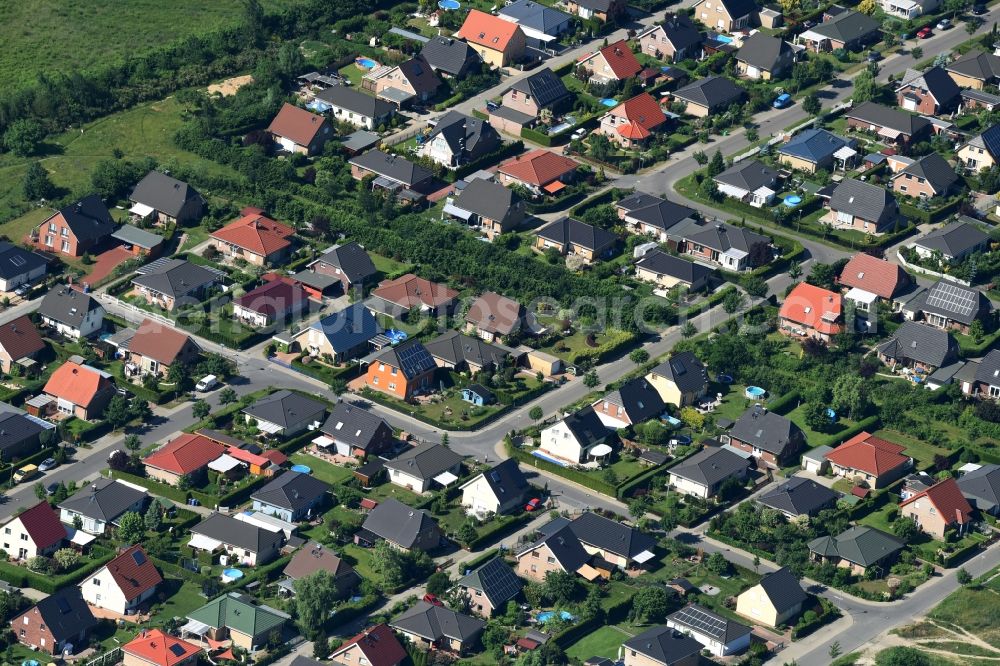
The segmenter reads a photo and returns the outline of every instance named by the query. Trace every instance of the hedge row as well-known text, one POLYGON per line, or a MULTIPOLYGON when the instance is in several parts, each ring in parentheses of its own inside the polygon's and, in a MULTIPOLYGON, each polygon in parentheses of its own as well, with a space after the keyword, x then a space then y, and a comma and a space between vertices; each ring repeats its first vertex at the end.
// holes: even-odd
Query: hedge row
POLYGON ((925 224, 938 222, 943 220, 958 211, 963 200, 963 196, 959 195, 954 197, 940 206, 931 210, 924 210, 903 201, 899 202, 899 209, 903 216, 920 224, 925 224))
POLYGON ((572 626, 553 636, 552 640, 564 650, 584 637, 603 627, 617 623, 626 618, 633 603, 632 597, 628 597, 605 609, 604 617, 594 617, 572 626))
POLYGON ((457 180, 477 171, 482 168, 502 161, 508 158, 521 153, 524 149, 524 143, 521 141, 513 141, 490 153, 481 157, 473 162, 463 165, 454 171, 454 175, 457 180))
POLYGON ((610 497, 615 497, 617 488, 601 479, 597 479, 586 473, 573 469, 560 466, 534 456, 528 452, 510 444, 506 446, 508 455, 520 462, 554 474, 610 497))
POLYGON ((546 133, 543 133, 527 127, 523 127, 521 131, 521 137, 524 139, 543 146, 550 147, 553 145, 553 137, 546 133))
POLYGON ((797 640, 805 637, 813 633, 818 629, 841 617, 841 614, 838 608, 830 602, 822 598, 818 598, 818 605, 821 610, 811 622, 804 621, 804 617, 792 628, 791 633, 792 640, 797 640))
POLYGON ((464 546, 466 550, 473 551, 486 544, 493 543, 520 528, 534 518, 536 514, 524 511, 522 511, 509 519, 510 520, 495 519, 486 524, 478 534, 477 537, 464 546))
POLYGON ((29 587, 48 594, 53 594, 60 589, 76 584, 114 558, 115 554, 108 554, 87 562, 72 572, 61 576, 44 575, 27 569, 7 561, 0 561, 0 579, 17 587, 29 587))
POLYGON ((111 470, 112 478, 130 482, 142 486, 152 493, 185 505, 190 498, 195 498, 204 506, 212 508, 220 502, 220 498, 192 489, 184 490, 152 479, 127 472, 111 470))

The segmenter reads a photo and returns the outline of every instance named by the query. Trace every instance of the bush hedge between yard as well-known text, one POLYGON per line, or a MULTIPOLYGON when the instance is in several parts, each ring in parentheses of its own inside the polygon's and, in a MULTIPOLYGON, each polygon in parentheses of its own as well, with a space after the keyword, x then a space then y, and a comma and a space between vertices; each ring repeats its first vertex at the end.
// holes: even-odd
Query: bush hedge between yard
POLYGON ((508 455, 520 462, 557 475, 571 481, 602 494, 612 497, 616 497, 616 487, 587 473, 573 469, 560 466, 534 456, 527 451, 508 443, 506 447, 508 455))
POLYGON ((34 572, 7 561, 0 561, 0 579, 17 587, 29 587, 48 594, 52 594, 65 587, 76 584, 105 565, 116 556, 112 553, 88 561, 72 572, 61 576, 46 575, 34 572))
MULTIPOLYGON (((482 546, 494 542, 526 524, 537 514, 525 511, 522 506, 517 508, 518 513, 512 516, 499 516, 477 529, 477 537, 462 546, 467 550, 473 551, 482 546)), ((467 564, 465 568, 473 568, 467 564)))

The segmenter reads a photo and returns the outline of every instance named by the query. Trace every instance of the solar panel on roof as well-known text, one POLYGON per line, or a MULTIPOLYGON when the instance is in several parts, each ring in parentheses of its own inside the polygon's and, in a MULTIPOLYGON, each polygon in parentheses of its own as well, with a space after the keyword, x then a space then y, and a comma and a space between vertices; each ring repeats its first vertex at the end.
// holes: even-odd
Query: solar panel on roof
POLYGON ((178 657, 182 657, 185 653, 185 649, 178 643, 174 643, 170 645, 169 649, 171 653, 178 657))
POLYGON ((520 590, 519 580, 502 560, 495 559, 482 567, 479 573, 483 586, 489 590, 491 595, 498 599, 509 599, 514 597, 520 590))
POLYGON ((132 552, 132 557, 136 564, 140 566, 147 562, 143 552, 137 550, 132 552))
POLYGON ((931 291, 927 298, 926 305, 967 316, 973 312, 977 303, 977 299, 974 292, 964 289, 952 284, 944 283, 938 283, 931 291))
POLYGON ((674 618, 712 637, 722 637, 725 633, 727 621, 697 608, 685 608, 675 614, 674 618))

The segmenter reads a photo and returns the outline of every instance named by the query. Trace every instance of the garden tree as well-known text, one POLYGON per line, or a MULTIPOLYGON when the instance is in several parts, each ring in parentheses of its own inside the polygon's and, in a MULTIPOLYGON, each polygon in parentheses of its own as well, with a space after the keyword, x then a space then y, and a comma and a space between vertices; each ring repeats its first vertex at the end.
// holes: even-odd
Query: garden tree
POLYGON ((529 410, 529 416, 533 421, 537 421, 541 419, 544 415, 542 407, 536 405, 529 410))
POLYGON ((132 545, 141 541, 145 531, 145 525, 142 516, 136 512, 131 511, 123 514, 120 520, 117 533, 119 540, 126 544, 132 545))
POLYGON ((907 517, 903 517, 896 520, 892 525, 892 531, 898 538, 908 543, 919 533, 919 529, 915 521, 911 518, 907 517))
POLYGON ((233 389, 228 387, 219 392, 219 400, 220 404, 225 405, 235 403, 238 399, 237 392, 233 389))
POLYGON ((72 568, 80 561, 80 554, 72 548, 63 548, 56 551, 53 555, 53 557, 59 566, 60 570, 64 571, 72 568))
POLYGON ((631 352, 629 355, 630 360, 635 364, 640 365, 647 362, 650 356, 648 351, 644 349, 640 348, 631 352))
POLYGON ((866 101, 873 101, 878 95, 878 85, 875 79, 875 74, 869 67, 855 75, 853 82, 854 90, 852 97, 854 104, 856 105, 866 101))
POLYGON ((328 658, 332 651, 328 638, 324 633, 320 632, 320 635, 313 640, 313 657, 317 659, 324 659, 328 658))
POLYGON ((757 127, 751 126, 745 129, 745 135, 748 142, 752 143, 756 142, 759 138, 759 133, 757 127))
POLYGON ((620 479, 612 467, 608 467, 603 470, 602 475, 602 480, 609 485, 613 486, 617 486, 620 481, 620 479))
POLYGON ((801 5, 801 0, 779 0, 779 4, 781 7, 785 16, 796 14, 799 12, 801 5))
POLYGON ((802 109, 808 114, 814 116, 819 115, 822 109, 821 103, 818 97, 815 93, 810 93, 802 100, 802 109))
POLYGON ((35 201, 52 198, 56 189, 50 178, 48 173, 40 162, 33 162, 28 168, 25 174, 22 188, 25 199, 31 201, 35 201))
POLYGON ((294 607, 297 625, 306 637, 312 639, 321 635, 323 625, 333 608, 338 596, 338 592, 335 580, 329 571, 320 569, 293 582, 294 594, 294 607))
POLYGON ((697 329, 692 322, 688 321, 681 327, 681 333, 682 337, 687 338, 691 338, 697 334, 697 329))
POLYGON ((731 566, 728 560, 719 552, 712 553, 707 559, 706 565, 710 571, 720 576, 725 575, 729 572, 731 566))
POLYGON ((481 636, 481 641, 484 648, 494 659, 499 660, 503 657, 503 650, 508 640, 510 632, 502 623, 494 619, 490 619, 487 623, 481 636))
POLYGON ((914 60, 920 60, 923 56, 923 51, 922 47, 916 46, 910 50, 911 55, 914 60))
POLYGON ((120 159, 107 159, 97 162, 91 176, 91 184, 104 200, 114 200, 126 195, 134 184, 155 166, 155 161, 149 159, 140 164, 120 159))
POLYGON ((596 586, 592 586, 588 588, 587 595, 582 606, 582 614, 585 619, 595 619, 599 621, 603 616, 604 612, 601 603, 602 593, 600 588, 596 586))
POLYGON ((870 403, 870 395, 866 381, 858 375, 853 373, 845 373, 836 379, 832 388, 832 400, 834 409, 841 413, 845 412, 851 418, 857 420, 863 416, 870 403))
POLYGON ((637 520, 642 517, 647 513, 651 500, 651 496, 647 494, 632 499, 628 501, 627 506, 628 513, 632 518, 637 520))
POLYGON ((685 407, 680 410, 680 418, 688 427, 699 431, 703 429, 705 424, 705 415, 693 407, 685 407))
POLYGON ((699 192, 705 197, 710 200, 715 201, 721 200, 722 196, 714 179, 710 178, 704 178, 699 185, 699 192))
POLYGON ((745 297, 742 292, 735 288, 729 288, 723 298, 723 309, 728 314, 734 314, 745 306, 745 297))
POLYGON ((696 162, 699 166, 703 166, 708 163, 708 157, 704 151, 698 151, 694 152, 692 156, 696 162))
POLYGON ((803 408, 803 414, 806 426, 815 431, 821 432, 829 425, 830 421, 826 413, 826 407, 818 403, 807 403, 803 408))
POLYGON ((565 604, 571 601, 576 591, 576 581, 575 574, 566 571, 558 570, 546 572, 543 584, 543 592, 544 596, 555 604, 565 604))
POLYGON ((53 567, 53 562, 50 558, 42 556, 36 556, 29 559, 27 563, 28 568, 33 571, 44 574, 52 573, 53 567))
POLYGON ((861 0, 857 6, 857 11, 868 15, 872 15, 878 7, 878 0, 861 0))
POLYGON ((641 443, 649 445, 666 445, 670 437, 670 430, 658 419, 651 419, 647 421, 633 426, 635 436, 641 443))
POLYGON ((970 326, 969 333, 973 338, 976 343, 981 343, 985 336, 985 330, 982 321, 979 319, 975 319, 970 326))
POLYGON ((548 666, 544 656, 541 653, 541 649, 522 653, 514 662, 515 666, 548 666))
POLYGON ((46 133, 41 124, 37 120, 26 118, 13 121, 7 128, 3 135, 3 147, 20 157, 29 156, 37 152, 40 143, 44 140, 46 133))
MULTIPOLYGON (((508 626, 512 626, 516 627, 524 624, 526 620, 525 613, 521 608, 518 602, 514 600, 509 600, 503 618, 503 622, 508 626)), ((2 620, 2 616, 0 616, 0 620, 2 620)))
POLYGON ((456 533, 456 537, 461 543, 468 544, 472 543, 478 536, 478 532, 475 523, 472 519, 469 519, 460 526, 456 533))
POLYGON ((211 412, 211 408, 209 404, 203 400, 196 400, 192 406, 192 413, 197 419, 202 419, 208 416, 211 412))
POLYGON ((141 423, 148 423, 152 417, 153 413, 148 401, 140 398, 134 398, 129 405, 129 413, 131 420, 140 422, 141 423))
POLYGON ((600 384, 600 380, 596 369, 590 369, 584 376, 583 381, 584 385, 588 388, 596 388, 600 384))
POLYGON ((931 666, 931 662, 925 653, 915 648, 902 646, 898 646, 883 650, 876 655, 875 662, 875 666, 931 666))
POLYGON ((159 532, 162 522, 162 507, 158 499, 154 498, 148 507, 144 516, 144 523, 147 531, 152 532, 159 532))
POLYGON ((116 450, 108 457, 108 463, 111 470, 116 471, 129 471, 131 465, 129 455, 124 451, 120 450, 116 450))
POLYGON ((129 405, 127 401, 123 396, 116 394, 110 400, 105 410, 104 418, 112 428, 116 430, 121 428, 131 420, 131 416, 129 412, 129 405))
POLYGON ((431 575, 428 579, 426 587, 427 593, 439 596, 443 595, 451 586, 451 582, 450 577, 447 572, 439 571, 431 575))
POLYGON ((973 578, 966 569, 960 568, 956 573, 956 579, 959 584, 965 586, 972 582, 973 578))
POLYGON ((762 298, 766 296, 768 291, 768 286, 764 278, 758 275, 747 275, 742 280, 742 285, 748 294, 754 298, 762 298))
POLYGON ((993 194, 1000 190, 1000 168, 995 166, 981 170, 978 177, 979 181, 979 185, 978 189, 989 194, 993 194))
POLYGON ((726 167, 725 161, 720 151, 716 150, 708 164, 707 172, 710 177, 716 176, 724 171, 726 167))
POLYGON ((639 623, 658 624, 663 622, 671 607, 670 597, 665 587, 655 586, 645 586, 632 596, 632 606, 629 613, 630 621, 639 623))
POLYGON ((792 280, 797 280, 802 275, 803 271, 801 265, 798 263, 792 263, 787 272, 789 276, 792 280))
POLYGON ((386 540, 380 540, 372 550, 372 561, 371 568, 381 583, 384 590, 389 591, 398 588, 404 581, 404 570, 401 553, 394 548, 386 540))
POLYGON ((124 438, 123 443, 126 449, 130 451, 134 451, 138 450, 141 446, 141 440, 138 435, 134 434, 129 434, 124 438))
POLYGON ((36 482, 33 487, 34 493, 37 499, 42 500, 47 496, 47 492, 44 485, 40 482, 36 482))
POLYGON ((589 154, 595 159, 603 162, 607 160, 613 148, 608 138, 602 134, 594 133, 589 138, 589 154))

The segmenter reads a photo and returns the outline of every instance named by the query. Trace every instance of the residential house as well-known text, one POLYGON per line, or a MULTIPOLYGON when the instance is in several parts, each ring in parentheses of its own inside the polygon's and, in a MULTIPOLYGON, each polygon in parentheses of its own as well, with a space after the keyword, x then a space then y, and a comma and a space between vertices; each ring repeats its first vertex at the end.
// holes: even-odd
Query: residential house
POLYGON ((655 237, 662 242, 666 242, 674 249, 678 249, 679 241, 683 230, 695 227, 698 217, 697 211, 661 198, 641 192, 637 192, 618 201, 615 205, 619 217, 632 232, 655 237))
POLYGON ((493 292, 484 292, 472 303, 465 317, 466 331, 470 333, 474 332, 479 337, 488 342, 495 342, 502 338, 515 333, 521 330, 525 315, 524 308, 516 301, 493 292))
POLYGON ((510 458, 497 463, 490 469, 477 475, 460 486, 462 493, 461 503, 468 514, 483 517, 506 514, 522 510, 525 502, 529 500, 528 496, 533 490, 518 465, 516 459, 510 458))
POLYGON ((963 495, 961 490, 955 479, 949 477, 938 482, 932 486, 902 501, 899 505, 900 516, 912 518, 922 531, 940 540, 945 539, 948 531, 954 529, 959 534, 964 533, 972 522, 972 507, 963 495))
POLYGON ((881 299, 896 308, 894 299, 913 284, 909 275, 901 266, 862 252, 854 255, 845 266, 838 279, 838 284, 848 289, 844 298, 853 302, 857 311, 863 313, 869 311, 876 300, 881 299))
POLYGON ((707 393, 709 381, 705 366, 691 351, 685 351, 674 354, 651 370, 645 377, 657 391, 664 403, 673 405, 679 408, 690 406, 707 393))
POLYGON ((744 591, 737 597, 736 612, 744 617, 771 627, 789 625, 802 611, 809 598, 799 581, 791 571, 783 567, 776 571, 765 574, 758 584, 744 591))
MULTIPOLYGON (((545 109, 554 113, 571 101, 572 97, 561 78, 556 75, 550 68, 545 67, 525 77, 516 80, 504 93, 502 99, 503 107, 537 119, 545 109)), ((531 2, 534 0, 518 0, 531 2)))
POLYGON ((65 524, 72 525, 79 519, 82 531, 96 535, 104 535, 110 527, 116 527, 121 516, 129 512, 143 513, 149 497, 145 489, 123 481, 107 479, 102 477, 95 480, 82 488, 69 498, 58 504, 60 519, 65 524))
POLYGON ((420 147, 419 154, 442 166, 453 169, 476 162, 499 150, 502 145, 500 135, 487 120, 482 120, 468 116, 457 111, 449 111, 438 119, 424 143, 420 147))
POLYGON ((514 2, 499 9, 498 17, 516 24, 521 28, 530 44, 536 45, 544 48, 561 35, 571 30, 572 26, 572 17, 566 13, 532 0, 515 0, 514 2))
POLYGON ((442 82, 427 61, 422 56, 418 55, 394 67, 383 67, 368 74, 373 77, 362 82, 363 88, 370 82, 374 87, 374 92, 377 98, 390 102, 400 108, 410 106, 415 102, 426 103, 435 96, 442 82))
POLYGON ((960 93, 960 105, 959 110, 967 112, 971 111, 982 110, 992 111, 1000 106, 1000 96, 982 91, 970 89, 962 89, 960 93))
POLYGON ((944 66, 949 75, 960 88, 970 88, 976 90, 983 90, 988 84, 995 84, 1000 76, 1000 57, 993 53, 988 53, 978 49, 973 49, 944 66))
POLYGON ((636 278, 652 283, 663 289, 671 289, 680 286, 691 292, 700 292, 708 288, 710 278, 716 274, 716 270, 698 262, 686 260, 670 254, 659 249, 655 249, 646 253, 636 264, 636 278))
POLYGON ((574 180, 578 165, 574 160, 543 149, 536 149, 508 160, 500 165, 497 172, 501 185, 520 185, 536 195, 548 194, 553 196, 574 180))
POLYGON ((609 428, 615 430, 634 426, 661 415, 665 409, 665 405, 655 386, 644 378, 636 378, 628 381, 619 388, 606 394, 591 404, 602 423, 609 428))
POLYGON ((233 300, 233 315, 235 319, 254 327, 261 328, 284 322, 310 308, 309 296, 305 288, 295 280, 279 278, 261 285, 238 297, 233 300))
POLYGON ((201 349, 189 335, 149 319, 145 318, 131 338, 125 351, 126 369, 125 376, 150 374, 167 377, 171 368, 175 365, 187 366, 196 361, 200 355, 201 349))
POLYGON ((347 86, 337 85, 326 89, 316 95, 316 99, 330 106, 331 117, 335 120, 368 130, 376 130, 388 124, 395 111, 395 105, 385 100, 347 86))
POLYGON ((624 569, 634 569, 654 558, 656 540, 635 528, 586 510, 571 522, 565 518, 556 518, 540 528, 541 532, 547 534, 561 533, 566 526, 588 555, 598 557, 603 564, 608 564, 624 569))
POLYGON ((728 483, 743 484, 748 476, 751 461, 724 447, 708 446, 669 470, 669 484, 678 493, 695 496, 704 499, 716 498, 724 484, 728 483))
POLYGON ((106 206, 98 195, 92 194, 57 211, 34 228, 31 233, 31 240, 39 249, 72 257, 80 257, 94 249, 111 235, 116 226, 106 206))
POLYGON ((971 325, 977 320, 985 320, 992 315, 992 305, 985 295, 977 289, 965 287, 943 277, 930 288, 923 290, 903 305, 904 316, 909 320, 921 319, 928 324, 939 328, 957 330, 965 334, 969 333, 971 325))
POLYGON ((39 601, 26 611, 15 616, 10 622, 10 626, 18 642, 34 650, 59 657, 73 654, 88 647, 89 634, 96 629, 99 622, 94 616, 77 588, 73 587, 58 592, 39 601))
POLYGON ((751 270, 770 261, 774 256, 770 238, 746 228, 720 222, 687 228, 684 238, 683 248, 687 253, 699 258, 716 263, 726 270, 735 271, 751 270))
POLYGON ((811 479, 797 477, 793 477, 757 497, 756 501, 763 506, 781 512, 790 520, 794 520, 804 516, 808 517, 813 516, 826 509, 833 508, 840 496, 837 492, 811 479))
MULTIPOLYGON (((391 628, 385 624, 378 624, 365 630, 341 644, 329 657, 335 664, 364 664, 370 666, 400 666, 409 659, 409 655, 391 628)), ((313 666, 311 665, 301 665, 293 662, 291 666, 313 666)))
POLYGON ((472 375, 484 370, 501 368, 510 355, 509 349, 487 342, 480 337, 473 337, 451 330, 428 342, 424 345, 427 351, 434 359, 438 367, 467 371, 472 375))
POLYGON ((471 9, 462 26, 455 36, 464 40, 479 54, 483 61, 492 68, 503 68, 519 62, 525 57, 526 37, 524 31, 516 24, 476 9, 471 9))
POLYGON ((675 99, 685 103, 684 113, 697 117, 704 117, 725 111, 734 104, 740 103, 746 96, 745 90, 724 76, 709 76, 695 81, 675 91, 673 95, 675 99))
POLYGON ((111 238, 120 242, 120 248, 137 260, 145 260, 159 256, 164 244, 164 237, 129 224, 124 224, 112 234, 111 238))
POLYGON ((277 148, 288 153, 300 153, 306 155, 312 155, 322 150, 323 145, 333 136, 331 125, 325 117, 285 102, 268 127, 268 131, 271 135, 277 148))
POLYGON ((297 550, 282 572, 287 577, 278 583, 281 588, 293 594, 295 593, 294 582, 324 570, 333 580, 338 599, 346 598, 361 584, 362 578, 349 563, 340 557, 332 550, 316 542, 310 542, 297 550))
POLYGON ((542 252, 554 247, 559 254, 579 257, 588 263, 608 257, 613 253, 617 240, 615 234, 600 227, 588 224, 571 217, 564 217, 547 224, 536 231, 535 248, 542 252))
POLYGON ((205 478, 209 463, 226 453, 226 446, 199 434, 183 433, 141 460, 145 468, 147 477, 168 485, 177 486, 181 485, 182 479, 189 484, 205 478))
POLYGON ((432 69, 440 75, 449 78, 463 78, 471 74, 477 73, 483 64, 483 60, 477 51, 464 41, 451 37, 439 36, 428 39, 421 49, 420 54, 432 69))
POLYGON ((751 637, 751 627, 719 615, 705 607, 695 603, 691 603, 667 617, 667 626, 693 638, 714 656, 723 657, 740 653, 750 647, 751 637))
POLYGON ((735 448, 750 453, 759 463, 771 468, 785 467, 797 454, 804 445, 804 437, 800 428, 787 418, 770 411, 758 404, 752 406, 745 411, 730 430, 728 436, 730 445, 735 448))
POLYGON ((569 12, 585 20, 595 19, 601 22, 614 21, 627 14, 628 4, 623 0, 566 0, 565 5, 569 12))
POLYGON ((490 390, 478 383, 472 383, 465 387, 461 391, 461 400, 480 407, 496 403, 497 401, 496 395, 490 390))
POLYGON ((41 255, 17 246, 5 241, 0 241, 0 292, 13 292, 19 287, 31 285, 46 274, 47 263, 41 255))
POLYGON ((269 218, 255 209, 244 209, 242 217, 210 234, 214 245, 227 259, 242 259, 255 266, 276 265, 283 263, 290 255, 292 250, 292 238, 295 232, 293 228, 269 218))
POLYGON ((199 220, 204 213, 206 202, 203 196, 189 184, 160 171, 152 170, 137 184, 128 199, 133 204, 130 211, 137 219, 148 220, 158 224, 176 223, 183 224, 199 220))
POLYGON ((414 644, 423 648, 437 647, 446 649, 456 654, 462 654, 470 650, 475 644, 486 625, 485 621, 462 614, 439 605, 432 604, 425 601, 418 601, 415 605, 391 622, 390 626, 414 644))
MULTIPOLYGON (((924 71, 907 70, 896 89, 897 105, 906 111, 932 116, 948 113, 955 110, 961 100, 959 87, 944 68, 934 66, 924 71)), ((913 0, 886 0, 893 1, 909 2, 913 0)))
POLYGON ((73 339, 88 338, 102 331, 105 309, 90 295, 69 285, 59 285, 49 290, 43 298, 38 308, 38 312, 43 324, 56 330, 59 334, 73 339))
POLYGON ((822 129, 807 129, 798 133, 778 148, 780 162, 798 170, 811 174, 820 169, 833 170, 839 165, 853 160, 857 153, 854 149, 855 143, 854 139, 845 139, 822 129))
POLYGON ((964 218, 930 231, 918 238, 910 245, 922 259, 928 259, 937 257, 939 261, 950 263, 960 262, 973 254, 988 251, 990 244, 990 236, 976 223, 968 218, 964 218))
POLYGON ((878 359, 894 370, 898 367, 907 368, 921 374, 931 374, 939 368, 943 367, 957 360, 959 355, 958 343, 949 332, 913 321, 905 321, 895 332, 891 338, 877 347, 878 359))
POLYGON ((507 188, 492 180, 477 178, 468 183, 455 198, 448 198, 443 213, 477 228, 491 240, 495 239, 497 235, 516 229, 523 223, 526 213, 525 202, 511 189, 507 188))
POLYGON ((581 67, 588 72, 591 82, 601 84, 623 81, 639 74, 643 68, 629 47, 625 40, 619 40, 587 55, 578 60, 577 68, 581 67))
POLYGON ((672 628, 657 625, 623 642, 619 653, 623 658, 623 666, 698 666, 701 662, 702 645, 693 638, 672 628))
POLYGON ((757 3, 753 0, 700 0, 693 5, 693 16, 707 26, 728 33, 736 32, 750 28, 753 24, 759 11, 757 3))
POLYGON ((495 557, 458 580, 456 587, 462 590, 470 599, 470 610, 481 617, 489 619, 495 614, 505 613, 507 603, 520 593, 524 583, 501 557, 495 557))
POLYGON ((665 14, 663 22, 651 26, 638 34, 636 38, 643 54, 669 62, 678 62, 684 60, 697 58, 701 52, 702 34, 686 14, 673 12, 669 12, 665 14))
POLYGON ((736 53, 737 70, 740 75, 755 80, 775 80, 785 78, 790 72, 795 59, 795 54, 791 45, 779 37, 772 36, 762 32, 757 32, 744 40, 742 45, 736 53))
POLYGON ((973 508, 984 514, 996 515, 1000 510, 1000 465, 992 464, 984 464, 977 469, 962 474, 957 480, 958 486, 962 494, 973 508))
POLYGON ((46 344, 28 315, 22 315, 9 322, 0 325, 0 368, 5 373, 9 374, 13 365, 17 364, 25 368, 30 367, 43 351, 47 349, 46 344))
POLYGON ((844 330, 842 299, 840 294, 803 282, 796 285, 786 297, 779 310, 779 330, 783 333, 799 337, 806 337, 828 343, 832 342, 834 337, 844 330))
POLYGON ((962 382, 962 390, 964 394, 978 397, 995 399, 1000 398, 1000 350, 994 350, 989 351, 977 364, 970 363, 974 368, 973 376, 968 380, 962 382))
POLYGON ((217 269, 211 269, 185 260, 175 259, 161 259, 137 271, 138 275, 131 280, 137 295, 143 297, 148 304, 171 311, 179 306, 199 304, 208 294, 209 290, 216 286, 226 275, 217 269))
POLYGON ((544 582, 547 573, 554 571, 563 571, 569 573, 575 573, 586 566, 591 557, 573 532, 568 521, 563 520, 555 525, 549 523, 546 527, 551 526, 556 529, 543 530, 539 538, 515 553, 517 574, 521 577, 538 582, 544 582))
POLYGON ((395 440, 392 427, 382 418, 369 411, 345 401, 340 401, 334 405, 327 420, 320 429, 323 434, 331 442, 323 448, 333 446, 336 454, 364 459, 368 456, 380 456, 391 451, 395 440))
POLYGON ((389 482, 417 493, 427 492, 434 482, 446 487, 462 476, 462 465, 463 457, 443 445, 426 442, 411 448, 395 458, 384 461, 384 467, 388 470, 389 482))
POLYGON ((873 235, 878 235, 892 230, 900 218, 899 207, 891 192, 879 186, 851 178, 846 178, 834 187, 829 203, 830 215, 835 227, 852 229, 873 235))
POLYGON ((313 356, 324 357, 329 354, 331 362, 340 364, 363 355, 369 350, 369 341, 381 333, 382 329, 373 313, 361 303, 354 303, 344 309, 321 318, 293 337, 293 344, 313 356))
POLYGON ((379 150, 370 150, 349 160, 352 176, 356 180, 362 180, 370 176, 376 176, 372 181, 372 187, 390 192, 405 200, 420 200, 431 186, 434 174, 429 170, 401 157, 385 153, 379 150))
POLYGON ((989 128, 960 146, 956 152, 958 165, 966 171, 977 174, 1000 163, 1000 123, 989 128))
POLYGON ((195 666, 202 651, 201 647, 166 633, 161 629, 157 628, 148 630, 144 629, 132 640, 121 646, 123 666, 195 666))
POLYGON ((824 455, 831 465, 832 474, 857 482, 862 481, 872 488, 884 488, 905 475, 913 465, 913 460, 904 454, 905 447, 888 441, 866 432, 861 432, 824 455))
POLYGON ((650 94, 644 92, 612 108, 608 113, 601 117, 599 131, 613 142, 625 148, 640 148, 646 145, 653 134, 663 129, 667 122, 667 118, 659 104, 650 94))
POLYGON ((4 403, 0 403, 0 460, 14 463, 26 457, 41 451, 43 441, 50 444, 57 433, 56 425, 4 403))
POLYGON ((368 364, 365 378, 366 386, 402 400, 410 400, 414 395, 434 390, 433 381, 437 365, 434 359, 420 341, 414 338, 406 341, 395 347, 385 348, 372 358, 368 364))
POLYGON ((209 630, 203 637, 218 641, 230 639, 233 646, 253 652, 266 645, 273 632, 280 635, 286 624, 291 620, 290 615, 266 605, 259 605, 248 596, 240 592, 229 592, 218 597, 187 615, 187 619, 199 626, 207 626, 209 630))
POLYGON ((152 598, 163 579, 160 573, 140 545, 133 545, 122 552, 94 573, 84 578, 79 585, 83 597, 91 606, 104 609, 122 615, 131 615, 136 613, 152 598))
POLYGON ((861 104, 845 113, 850 128, 875 133, 883 142, 905 148, 928 136, 931 131, 931 122, 924 117, 869 101, 861 104))
POLYGON ((372 546, 379 539, 383 539, 395 547, 405 551, 415 550, 432 551, 440 545, 443 535, 435 520, 426 511, 414 509, 391 497, 382 501, 370 510, 362 526, 362 534, 355 537, 355 542, 367 539, 372 546))
POLYGON ((924 14, 933 12, 938 8, 940 4, 939 0, 879 0, 879 5, 884 12, 889 15, 904 20, 912 20, 924 14))
POLYGON ((59 517, 47 501, 43 500, 3 524, 1 545, 11 559, 17 561, 26 561, 38 556, 50 556, 63 545, 68 536, 65 526, 60 522, 59 517))
POLYGON ((720 193, 759 208, 772 205, 779 186, 780 177, 777 171, 756 159, 746 159, 735 163, 730 167, 713 178, 720 193))
POLYGON ((90 420, 99 418, 115 393, 114 383, 110 375, 87 365, 82 365, 73 361, 67 360, 52 373, 42 392, 54 400, 59 413, 85 420, 90 420))
POLYGON ((284 539, 283 531, 275 531, 223 514, 214 512, 191 528, 192 537, 187 545, 191 548, 211 553, 222 551, 230 564, 250 567, 261 566, 278 558, 284 539))
POLYGON ((322 255, 307 265, 308 270, 316 273, 333 277, 340 283, 342 292, 346 293, 353 288, 362 288, 376 276, 378 272, 371 258, 365 249, 355 241, 333 246, 324 251, 322 255))
POLYGON ((841 49, 857 52, 880 40, 882 23, 863 13, 855 11, 841 11, 834 16, 826 15, 823 22, 799 34, 798 41, 811 50, 817 52, 829 52, 841 49))
POLYGON ((279 475, 251 495, 253 509, 278 518, 287 522, 300 522, 312 518, 324 504, 331 489, 328 484, 306 473, 288 471, 279 475))
POLYGON ((556 423, 542 430, 540 437, 541 441, 538 451, 546 456, 575 465, 586 462, 591 451, 606 441, 609 433, 593 407, 588 406, 566 416, 556 423))
POLYGON ((250 406, 241 411, 245 416, 255 420, 260 431, 269 435, 274 435, 287 438, 298 434, 313 426, 318 427, 326 417, 326 404, 297 392, 283 389, 258 399, 250 406))
POLYGON ((459 293, 443 284, 433 282, 409 273, 393 280, 382 281, 372 292, 368 308, 400 318, 415 310, 421 313, 433 316, 450 314, 453 310, 459 293))

